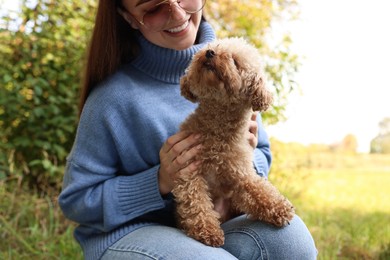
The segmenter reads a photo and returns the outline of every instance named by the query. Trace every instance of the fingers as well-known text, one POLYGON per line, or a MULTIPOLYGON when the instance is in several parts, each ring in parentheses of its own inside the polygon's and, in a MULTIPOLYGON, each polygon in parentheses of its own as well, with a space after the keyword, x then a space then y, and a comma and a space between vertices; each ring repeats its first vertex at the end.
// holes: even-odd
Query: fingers
POLYGON ((161 152, 168 153, 172 148, 175 145, 189 136, 190 134, 184 131, 182 131, 178 133, 169 137, 163 145, 161 149, 161 152))
POLYGON ((172 163, 172 166, 177 168, 178 171, 181 167, 179 167, 195 156, 200 147, 195 146, 199 143, 200 135, 189 135, 189 136, 185 133, 179 133, 178 135, 174 135, 169 138, 165 143, 163 147, 163 152, 165 152, 167 161, 172 163))
POLYGON ((196 172, 200 164, 200 161, 193 161, 186 166, 182 168, 177 172, 166 172, 168 171, 163 172, 162 168, 160 168, 159 175, 159 185, 160 193, 163 195, 167 194, 172 191, 174 187, 176 179, 180 176, 188 175, 196 172))
POLYGON ((250 121, 249 126, 249 132, 256 136, 257 136, 258 130, 258 125, 256 121, 250 121))
POLYGON ((258 112, 257 114, 257 112, 253 112, 251 116, 251 119, 249 123, 249 132, 257 136, 258 128, 257 119, 256 121, 257 117, 258 112))
POLYGON ((192 161, 184 167, 180 169, 178 173, 175 177, 176 178, 184 174, 188 175, 189 174, 193 173, 197 171, 199 164, 200 166, 200 161, 192 161))
POLYGON ((258 130, 257 117, 258 113, 257 112, 253 112, 250 119, 248 123, 248 130, 247 139, 250 145, 254 149, 256 148, 258 140, 257 138, 258 134, 258 130))
POLYGON ((200 135, 189 134, 186 132, 180 132, 168 138, 166 142, 163 145, 160 151, 160 164, 159 177, 160 191, 166 193, 170 192, 173 187, 176 178, 182 174, 188 174, 196 170, 199 164, 199 163, 194 161, 196 155, 198 154, 202 147, 200 143, 200 135))
POLYGON ((198 143, 200 138, 200 135, 189 135, 188 133, 184 132, 179 132, 179 133, 172 136, 168 138, 166 142, 164 144, 161 150, 162 153, 166 153, 169 157, 171 162, 173 162, 178 156, 198 143))
POLYGON ((173 160, 172 165, 178 169, 181 169, 189 165, 189 164, 193 159, 202 147, 203 146, 199 144, 193 147, 188 150, 185 150, 183 151, 173 160))
POLYGON ((253 112, 251 116, 251 121, 256 121, 258 112, 253 112))

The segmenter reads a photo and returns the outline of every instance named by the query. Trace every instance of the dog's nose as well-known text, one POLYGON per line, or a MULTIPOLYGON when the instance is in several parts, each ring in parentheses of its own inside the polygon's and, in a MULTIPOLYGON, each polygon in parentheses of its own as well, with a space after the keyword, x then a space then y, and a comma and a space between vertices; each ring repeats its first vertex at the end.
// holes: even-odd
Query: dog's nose
POLYGON ((210 59, 211 58, 215 56, 215 52, 214 51, 209 49, 209 50, 206 51, 206 58, 210 59))

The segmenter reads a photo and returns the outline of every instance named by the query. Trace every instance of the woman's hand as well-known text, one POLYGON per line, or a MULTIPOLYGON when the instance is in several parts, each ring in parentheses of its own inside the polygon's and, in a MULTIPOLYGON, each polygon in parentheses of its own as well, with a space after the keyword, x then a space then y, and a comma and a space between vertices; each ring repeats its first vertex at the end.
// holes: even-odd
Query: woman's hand
POLYGON ((195 156, 197 155, 201 148, 201 144, 199 144, 200 139, 200 135, 196 135, 194 134, 190 135, 185 132, 180 132, 176 134, 169 137, 162 147, 159 154, 160 156, 159 183, 160 192, 163 196, 168 193, 173 189, 176 178, 181 174, 188 174, 196 170, 200 163, 194 160, 195 156))
POLYGON ((256 120, 258 112, 253 112, 253 113, 250 120, 249 121, 249 129, 247 139, 249 143, 253 148, 254 149, 256 148, 258 141, 258 125, 256 120))

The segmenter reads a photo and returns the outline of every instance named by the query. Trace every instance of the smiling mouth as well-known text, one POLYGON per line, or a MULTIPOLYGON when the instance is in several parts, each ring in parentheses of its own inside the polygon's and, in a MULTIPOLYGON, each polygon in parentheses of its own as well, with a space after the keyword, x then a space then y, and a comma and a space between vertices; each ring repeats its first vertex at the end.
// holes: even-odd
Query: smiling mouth
POLYGON ((177 33, 182 31, 187 28, 189 24, 189 20, 186 21, 186 22, 179 26, 174 28, 168 29, 167 31, 171 33, 177 33))

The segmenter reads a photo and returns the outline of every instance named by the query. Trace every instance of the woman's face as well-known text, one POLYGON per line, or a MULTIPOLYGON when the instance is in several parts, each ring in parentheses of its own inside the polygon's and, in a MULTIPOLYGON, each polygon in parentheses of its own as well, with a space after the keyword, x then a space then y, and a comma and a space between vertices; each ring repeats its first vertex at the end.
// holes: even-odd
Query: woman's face
MULTIPOLYGON (((177 1, 145 0, 122 0, 122 4, 125 10, 120 11, 120 13, 130 24, 134 29, 138 29, 144 36, 148 40, 156 45, 166 48, 181 50, 191 47, 195 42, 202 15, 202 10, 194 13, 189 13, 179 6, 177 1)), ((202 6, 202 0, 185 0, 180 3, 183 7, 197 8, 202 6)))

